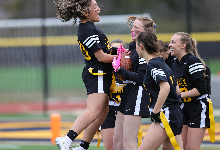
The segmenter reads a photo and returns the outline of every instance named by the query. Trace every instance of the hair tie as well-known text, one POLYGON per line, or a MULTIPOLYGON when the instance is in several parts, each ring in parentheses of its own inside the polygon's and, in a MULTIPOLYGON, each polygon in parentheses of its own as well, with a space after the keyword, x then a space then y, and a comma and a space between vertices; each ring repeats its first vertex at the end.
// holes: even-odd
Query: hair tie
POLYGON ((154 28, 156 28, 156 25, 154 25, 154 28))

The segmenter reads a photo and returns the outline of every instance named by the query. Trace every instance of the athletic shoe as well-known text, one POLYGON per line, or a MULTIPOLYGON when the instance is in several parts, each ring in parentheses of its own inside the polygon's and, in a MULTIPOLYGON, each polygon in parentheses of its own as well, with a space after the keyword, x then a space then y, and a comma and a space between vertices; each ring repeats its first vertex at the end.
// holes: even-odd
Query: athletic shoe
POLYGON ((70 150, 70 148, 69 144, 65 141, 64 137, 57 137, 55 140, 56 145, 58 146, 60 150, 70 150))
POLYGON ((77 147, 71 149, 73 150, 87 150, 85 149, 84 148, 80 146, 81 147, 77 147))
POLYGON ((72 148, 72 150, 80 150, 80 147, 74 147, 76 148, 72 148))

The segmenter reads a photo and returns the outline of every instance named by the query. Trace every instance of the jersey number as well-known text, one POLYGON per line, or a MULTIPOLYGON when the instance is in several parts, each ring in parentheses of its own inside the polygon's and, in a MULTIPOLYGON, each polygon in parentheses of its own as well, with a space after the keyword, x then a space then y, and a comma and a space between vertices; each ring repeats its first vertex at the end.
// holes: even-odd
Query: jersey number
POLYGON ((173 85, 173 79, 171 75, 170 78, 172 82, 173 85))
MULTIPOLYGON (((185 83, 185 79, 181 78, 178 80, 177 79, 179 87, 181 87, 180 90, 182 92, 187 92, 188 91, 186 81, 185 83)), ((184 102, 190 102, 192 100, 190 96, 189 98, 183 98, 184 102)))
POLYGON ((87 60, 90 60, 91 58, 88 53, 88 51, 86 51, 84 46, 82 45, 80 41, 79 42, 80 48, 82 52, 82 53, 87 60))

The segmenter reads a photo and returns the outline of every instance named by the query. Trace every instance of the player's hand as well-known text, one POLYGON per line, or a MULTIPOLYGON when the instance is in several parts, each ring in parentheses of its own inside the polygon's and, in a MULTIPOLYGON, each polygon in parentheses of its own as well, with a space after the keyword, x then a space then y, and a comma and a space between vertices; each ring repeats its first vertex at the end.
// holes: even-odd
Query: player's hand
POLYGON ((130 49, 125 49, 125 53, 126 51, 127 55, 130 55, 131 53, 132 52, 128 50, 130 49))
POLYGON ((157 122, 161 123, 160 114, 160 112, 156 113, 156 114, 152 112, 151 113, 150 117, 152 122, 157 122))
POLYGON ((114 57, 113 62, 112 60, 112 65, 114 69, 115 73, 118 69, 119 67, 120 69, 120 63, 121 55, 120 52, 118 57, 114 57))

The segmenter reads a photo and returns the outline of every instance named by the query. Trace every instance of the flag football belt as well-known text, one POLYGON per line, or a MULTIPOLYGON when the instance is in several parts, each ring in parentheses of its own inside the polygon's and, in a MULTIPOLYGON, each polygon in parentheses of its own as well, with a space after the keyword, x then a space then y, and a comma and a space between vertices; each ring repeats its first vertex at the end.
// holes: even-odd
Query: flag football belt
POLYGON ((88 69, 91 74, 96 75, 103 75, 107 73, 94 73, 92 72, 94 68, 90 68, 88 69))
POLYGON ((206 100, 209 102, 209 114, 210 124, 210 128, 208 128, 208 132, 210 136, 210 140, 213 144, 215 141, 215 123, 213 111, 213 107, 212 104, 211 99, 206 100))
POLYGON ((175 149, 176 150, 181 150, 179 146, 176 141, 175 137, 169 124, 164 113, 163 112, 162 110, 160 113, 160 118, 162 123, 169 138, 171 143, 175 149))

